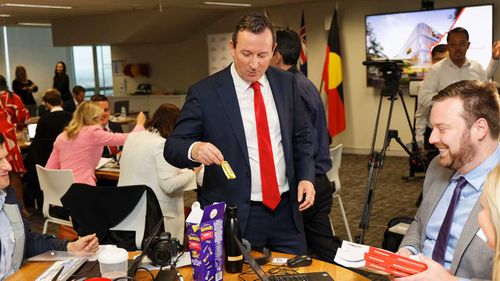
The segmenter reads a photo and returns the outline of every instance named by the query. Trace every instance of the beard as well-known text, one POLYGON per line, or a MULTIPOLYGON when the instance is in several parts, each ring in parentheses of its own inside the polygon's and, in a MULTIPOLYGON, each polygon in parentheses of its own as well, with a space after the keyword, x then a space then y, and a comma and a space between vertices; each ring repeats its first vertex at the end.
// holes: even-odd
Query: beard
POLYGON ((447 157, 441 158, 439 159, 439 163, 444 167, 454 170, 457 170, 462 167, 473 159, 476 154, 476 148, 472 145, 471 139, 470 132, 466 130, 462 136, 461 140, 459 144, 458 151, 454 152, 448 147, 448 153, 447 157))

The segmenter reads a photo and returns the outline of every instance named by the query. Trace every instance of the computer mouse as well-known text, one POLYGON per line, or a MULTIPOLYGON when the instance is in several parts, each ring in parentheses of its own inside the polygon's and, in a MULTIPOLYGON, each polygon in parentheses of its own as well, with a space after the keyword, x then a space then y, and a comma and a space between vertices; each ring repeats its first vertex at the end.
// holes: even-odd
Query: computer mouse
POLYGON ((287 260, 287 265, 290 267, 301 267, 310 266, 312 263, 312 258, 306 255, 300 255, 287 260))

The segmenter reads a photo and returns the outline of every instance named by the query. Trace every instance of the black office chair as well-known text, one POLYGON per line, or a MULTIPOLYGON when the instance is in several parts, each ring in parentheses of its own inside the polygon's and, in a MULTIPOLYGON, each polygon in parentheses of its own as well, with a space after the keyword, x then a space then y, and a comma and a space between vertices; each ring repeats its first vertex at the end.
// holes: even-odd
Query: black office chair
POLYGON ((73 221, 73 227, 80 236, 96 233, 99 240, 100 244, 114 244, 129 251, 140 249, 143 238, 148 237, 154 229, 155 225, 162 217, 162 212, 156 196, 151 188, 144 185, 140 185, 119 187, 97 187, 84 184, 74 183, 61 199, 63 206, 67 209, 71 216, 73 221))

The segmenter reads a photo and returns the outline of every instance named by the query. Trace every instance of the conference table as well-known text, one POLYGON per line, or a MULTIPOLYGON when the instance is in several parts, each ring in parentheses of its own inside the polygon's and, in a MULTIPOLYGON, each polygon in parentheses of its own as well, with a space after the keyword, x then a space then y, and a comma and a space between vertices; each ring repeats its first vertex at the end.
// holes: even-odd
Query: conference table
MULTIPOLYGON (((312 265, 307 267, 302 267, 298 269, 298 273, 317 272, 321 272, 326 271, 335 281, 368 281, 368 279, 359 274, 339 266, 314 259, 312 265)), ((5 280, 14 281, 34 280, 40 275, 53 263, 51 262, 26 262, 21 268, 21 269, 5 280)), ((254 274, 242 274, 240 280, 240 273, 234 274, 224 273, 223 278, 224 281, 249 280, 256 280, 257 276, 254 274)), ((193 280, 191 267, 183 267, 178 269, 184 278, 184 281, 191 281, 193 280)), ((141 280, 151 280, 151 276, 145 271, 139 271, 136 276, 138 281, 141 280)), ((273 258, 289 258, 293 257, 292 255, 274 252, 272 253, 273 258)), ((266 265, 262 268, 267 271, 276 265, 266 265)), ((137 252, 129 253, 129 257, 137 256, 137 252)), ((244 265, 243 271, 248 271, 248 265, 244 265)), ((157 271, 153 271, 153 275, 157 275, 157 271)))

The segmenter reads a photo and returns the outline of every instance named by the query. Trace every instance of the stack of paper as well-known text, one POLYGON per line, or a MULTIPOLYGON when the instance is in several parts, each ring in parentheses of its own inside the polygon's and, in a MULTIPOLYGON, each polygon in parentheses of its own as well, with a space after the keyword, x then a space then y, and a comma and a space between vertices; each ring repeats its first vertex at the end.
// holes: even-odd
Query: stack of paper
POLYGON ((361 269, 385 275, 392 275, 399 277, 409 276, 426 270, 427 266, 423 263, 417 260, 418 256, 411 257, 409 258, 398 255, 389 251, 374 247, 343 241, 341 248, 338 249, 334 260, 337 263, 346 267, 361 269))

